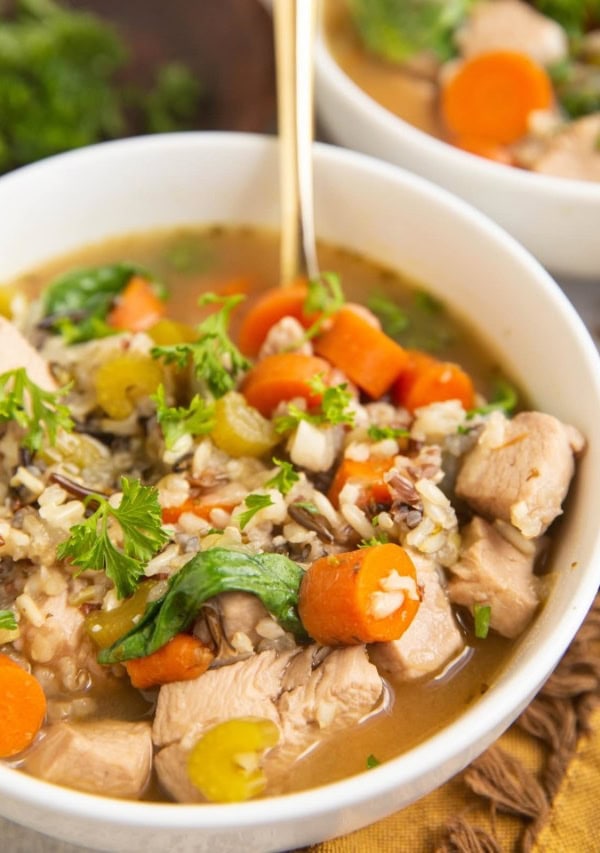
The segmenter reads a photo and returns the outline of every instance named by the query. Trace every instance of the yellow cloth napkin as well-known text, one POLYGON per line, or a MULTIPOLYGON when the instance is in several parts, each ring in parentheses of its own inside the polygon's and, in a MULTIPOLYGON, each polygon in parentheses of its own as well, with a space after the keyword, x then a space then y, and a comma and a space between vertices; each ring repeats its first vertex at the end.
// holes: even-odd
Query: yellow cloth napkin
MULTIPOLYGON (((523 824, 519 819, 498 813, 492 821, 488 802, 471 793, 461 774, 418 802, 379 822, 347 836, 312 847, 310 853, 417 853, 421 851, 434 851, 444 841, 446 824, 456 815, 464 815, 472 825, 481 826, 490 834, 494 832, 500 849, 507 852, 520 850, 523 824)), ((592 718, 593 732, 591 736, 582 738, 555 799, 548 820, 537 835, 532 853, 590 853, 600 849, 600 831, 597 826, 600 815, 600 709, 596 709, 592 718)), ((522 761, 527 768, 535 772, 541 763, 541 745, 513 726, 497 743, 502 749, 522 761)))

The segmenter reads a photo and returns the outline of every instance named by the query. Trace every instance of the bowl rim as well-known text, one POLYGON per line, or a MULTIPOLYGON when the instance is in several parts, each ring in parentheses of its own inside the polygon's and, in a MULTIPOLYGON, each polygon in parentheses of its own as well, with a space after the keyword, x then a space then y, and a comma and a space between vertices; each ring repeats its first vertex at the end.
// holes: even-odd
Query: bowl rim
MULTIPOLYGON (((473 179, 501 181, 510 191, 538 192, 551 203, 558 197, 563 202, 600 201, 600 183, 578 179, 547 175, 492 161, 460 149, 423 131, 381 105, 352 80, 337 62, 329 46, 325 28, 321 25, 318 31, 315 47, 315 64, 317 75, 322 75, 335 90, 337 95, 344 100, 354 102, 363 114, 363 120, 372 123, 375 128, 391 137, 401 137, 423 155, 423 160, 436 164, 446 170, 460 171, 473 179)), ((319 89, 318 84, 316 89, 317 105, 319 98, 319 89)))
MULTIPOLYGON (((220 831, 280 824, 329 813, 337 806, 351 807, 393 792, 400 779, 406 787, 440 767, 440 753, 446 763, 454 761, 453 773, 473 759, 516 718, 559 660, 573 638, 594 600, 600 574, 600 530, 588 564, 583 569, 575 597, 550 639, 530 653, 528 661, 512 673, 498 680, 454 721, 412 749, 370 770, 366 786, 364 772, 303 791, 233 804, 208 804, 192 805, 122 800, 84 793, 36 779, 0 763, 0 794, 7 798, 52 811, 56 815, 125 826, 167 830, 202 829, 220 831)), ((413 188, 467 223, 487 233, 554 299, 561 300, 566 322, 577 337, 583 359, 597 366, 600 356, 576 310, 541 264, 501 227, 471 205, 442 188, 399 167, 361 153, 322 143, 315 143, 315 158, 334 165, 338 162, 361 171, 379 173, 392 182, 413 188)), ((164 158, 171 158, 181 147, 210 148, 227 146, 230 155, 267 152, 275 158, 276 138, 242 133, 193 131, 105 142, 60 155, 23 167, 0 178, 0 196, 3 186, 80 161, 84 165, 100 160, 106 170, 117 157, 134 157, 148 149, 164 149, 164 158)), ((416 799, 433 789, 429 785, 425 791, 418 791, 416 799)), ((600 400, 600 375, 598 371, 597 394, 600 400)), ((447 781, 446 773, 438 784, 447 781)))

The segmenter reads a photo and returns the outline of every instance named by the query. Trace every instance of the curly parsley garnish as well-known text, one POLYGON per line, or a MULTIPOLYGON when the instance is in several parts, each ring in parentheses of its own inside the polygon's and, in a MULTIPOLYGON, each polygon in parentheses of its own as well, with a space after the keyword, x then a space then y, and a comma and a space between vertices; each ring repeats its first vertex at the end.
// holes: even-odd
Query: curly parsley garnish
POLYGON ((308 383, 313 393, 322 395, 320 407, 321 411, 312 413, 301 409, 294 404, 289 404, 287 414, 277 417, 274 421, 275 430, 280 434, 294 430, 302 420, 318 425, 326 424, 331 425, 341 424, 353 426, 355 419, 355 411, 349 407, 353 396, 347 389, 347 382, 334 386, 327 386, 321 375, 316 375, 308 383))
POLYGON ((142 577, 146 563, 159 551, 169 538, 161 524, 161 510, 158 500, 157 488, 142 485, 140 481, 121 477, 122 500, 118 507, 113 507, 105 496, 98 494, 89 495, 84 502, 96 504, 97 508, 89 518, 71 528, 70 537, 58 546, 57 555, 59 559, 70 558, 71 562, 82 571, 88 569, 105 572, 114 584, 119 598, 126 597, 135 591, 138 580, 142 577), (111 522, 116 522, 120 528, 122 537, 122 547, 114 546, 109 533, 111 522))
POLYGON ((492 397, 489 403, 483 406, 469 410, 466 415, 467 419, 471 419, 477 415, 485 415, 497 410, 510 414, 516 407, 518 403, 518 393, 515 387, 506 380, 501 378, 496 381, 492 397))
POLYGON ((326 320, 335 314, 343 305, 345 301, 339 276, 335 273, 325 272, 317 278, 309 280, 307 294, 303 307, 304 312, 308 317, 312 314, 318 314, 318 318, 306 331, 304 336, 305 340, 310 340, 319 334, 326 320))
POLYGON ((158 388, 156 394, 150 398, 156 403, 156 416, 164 437, 166 448, 170 451, 182 436, 188 434, 193 436, 209 434, 214 426, 214 405, 198 395, 193 397, 188 407, 169 407, 166 403, 164 386, 161 384, 158 388))
POLYGON ((272 462, 278 466, 278 470, 274 476, 265 483, 265 487, 278 489, 283 495, 287 495, 299 480, 300 476, 290 462, 280 460, 274 457, 272 462))
POLYGON ((406 438, 410 437, 410 430, 404 428, 382 427, 375 425, 373 425, 368 428, 367 435, 374 441, 380 441, 390 439, 406 438))
POLYGON ((269 495, 255 494, 251 494, 246 497, 244 504, 249 508, 239 514, 238 518, 240 530, 243 530, 251 519, 262 509, 267 507, 273 505, 273 501, 269 495))
POLYGON ((55 443, 59 428, 70 431, 73 425, 68 408, 59 402, 60 397, 69 392, 67 387, 51 392, 43 389, 29 379, 23 367, 3 373, 0 377, 0 423, 14 421, 26 431, 22 443, 24 447, 33 452, 39 450, 46 436, 51 445, 55 443))
POLYGON ((228 331, 230 317, 233 310, 245 297, 239 294, 226 297, 221 297, 214 293, 207 293, 199 301, 199 305, 217 304, 221 303, 222 307, 213 313, 197 326, 198 341, 153 347, 152 352, 153 357, 163 359, 167 364, 174 363, 183 369, 191 358, 195 375, 205 385, 214 398, 218 398, 235 388, 239 376, 250 367, 250 363, 240 352, 229 336, 228 331))

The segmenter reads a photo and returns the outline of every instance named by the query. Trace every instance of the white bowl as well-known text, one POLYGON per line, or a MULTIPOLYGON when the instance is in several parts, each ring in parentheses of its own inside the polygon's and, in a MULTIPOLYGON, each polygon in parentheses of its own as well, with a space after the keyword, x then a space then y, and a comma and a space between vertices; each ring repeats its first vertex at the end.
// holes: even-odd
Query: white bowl
POLYGON ((500 224, 534 254, 543 265, 558 277, 590 279, 600 283, 600 243, 596 228, 600 220, 600 184, 543 175, 495 163, 460 150, 423 132, 384 108, 354 83, 338 65, 329 48, 325 37, 320 35, 316 49, 316 97, 319 118, 326 137, 334 142, 381 158, 425 177, 466 199, 500 224))
MULTIPOLYGON (((427 284, 470 324, 486 334, 489 346, 511 376, 527 390, 536 406, 578 426, 590 441, 552 559, 559 576, 548 602, 506 667, 484 696, 452 724, 409 752, 364 774, 302 793, 232 805, 189 806, 109 800, 53 786, 0 765, 0 813, 14 821, 66 840, 104 850, 228 853, 285 850, 350 832, 407 805, 447 780, 486 748, 519 714, 556 664, 584 618, 597 590, 600 576, 600 534, 593 508, 600 505, 600 435, 600 372, 597 353, 575 310, 540 265, 501 229, 461 201, 417 177, 354 152, 318 145, 315 150, 317 230, 322 239, 372 257, 427 284)), ((274 139, 219 133, 142 138, 96 146, 33 165, 0 179, 0 282, 48 259, 83 245, 126 232, 195 223, 233 223, 276 227, 278 219, 277 145, 274 139)))

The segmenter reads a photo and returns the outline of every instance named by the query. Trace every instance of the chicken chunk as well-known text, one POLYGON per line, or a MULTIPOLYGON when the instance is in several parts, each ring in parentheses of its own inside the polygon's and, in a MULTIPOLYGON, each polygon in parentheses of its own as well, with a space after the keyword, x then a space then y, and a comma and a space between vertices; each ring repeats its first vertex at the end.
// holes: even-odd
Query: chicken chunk
POLYGON ((156 768, 161 785, 176 801, 195 802, 202 799, 188 781, 186 766, 189 750, 203 731, 220 722, 234 718, 252 716, 271 719, 280 729, 280 741, 265 757, 264 770, 269 788, 278 785, 292 767, 292 762, 321 738, 358 722, 376 706, 382 694, 382 681, 375 667, 369 663, 363 645, 327 652, 315 645, 276 657, 270 650, 251 659, 210 671, 194 681, 161 687, 155 724, 154 741, 160 745, 168 744, 156 757, 156 768))
POLYGON ((281 679, 292 653, 288 652, 278 656, 274 651, 268 651, 239 662, 210 670, 198 679, 164 685, 160 690, 153 727, 153 738, 156 746, 164 746, 184 738, 192 743, 208 728, 224 721, 238 717, 256 716, 269 719, 279 725, 279 717, 274 703, 281 692, 281 679))
POLYGON ((25 368, 28 378, 39 386, 48 391, 55 391, 56 383, 45 360, 12 323, 0 315, 0 374, 20 368, 25 368))
POLYGON ((316 667, 314 658, 318 647, 313 646, 300 653, 308 665, 304 679, 298 676, 294 687, 283 692, 277 703, 280 720, 281 738, 279 744, 268 753, 265 763, 265 772, 270 787, 277 786, 290 771, 292 762, 320 739, 356 724, 363 717, 374 709, 382 694, 382 681, 375 666, 369 663, 364 646, 355 646, 334 650, 316 667))
POLYGON ((600 115, 596 114, 571 122, 562 130, 549 140, 538 157, 530 164, 530 168, 538 173, 573 179, 600 182, 600 151, 598 145, 600 138, 600 115))
POLYGON ((490 627, 504 636, 511 638, 519 636, 531 620, 540 602, 540 583, 533 573, 535 556, 535 548, 525 554, 509 542, 491 525, 477 516, 464 528, 462 550, 459 560, 450 568, 453 576, 448 585, 448 594, 452 602, 472 609, 477 604, 490 606, 490 627))
POLYGON ((152 767, 152 745, 150 724, 145 722, 134 723, 115 720, 100 720, 95 722, 75 723, 60 722, 48 729, 44 737, 28 755, 25 762, 25 769, 33 775, 46 781, 87 792, 120 798, 138 799, 143 793, 149 780, 152 767))
POLYGON ((466 58, 490 51, 499 50, 509 50, 527 54, 537 62, 545 66, 566 58, 568 53, 568 43, 566 31, 553 20, 541 14, 521 0, 491 0, 491 2, 480 2, 475 5, 462 27, 456 33, 455 40, 461 54, 466 58))
POLYGON ((561 506, 566 496, 575 468, 574 455, 582 451, 585 442, 578 430, 561 422, 553 416, 537 412, 523 412, 509 420, 496 411, 490 418, 477 443, 466 455, 458 474, 455 493, 463 499, 478 513, 491 520, 499 519, 512 523, 525 537, 533 539, 541 535, 562 511, 561 506))
POLYGON ((424 593, 416 615, 408 628, 400 638, 386 643, 373 644, 369 648, 369 655, 375 665, 398 681, 410 681, 436 672, 460 653, 464 646, 464 639, 455 619, 440 572, 433 561, 411 550, 411 557, 416 569, 418 583, 424 593))

